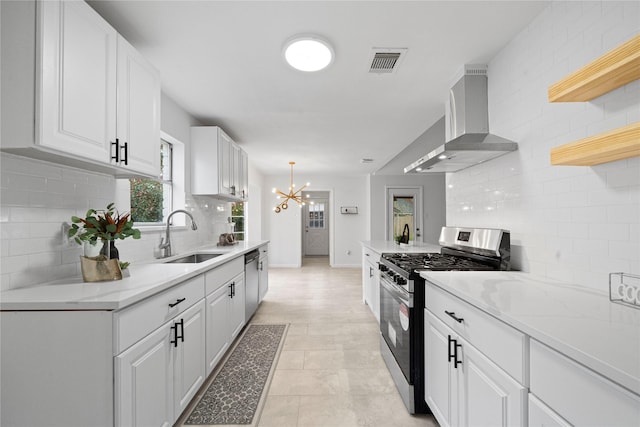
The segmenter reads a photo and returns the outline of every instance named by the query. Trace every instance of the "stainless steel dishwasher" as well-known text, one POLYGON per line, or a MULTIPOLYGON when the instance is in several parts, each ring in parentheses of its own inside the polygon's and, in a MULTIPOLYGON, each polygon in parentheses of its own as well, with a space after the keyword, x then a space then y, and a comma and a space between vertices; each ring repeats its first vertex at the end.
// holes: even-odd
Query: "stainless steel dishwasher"
POLYGON ((246 298, 245 307, 245 315, 246 323, 248 323, 258 307, 259 295, 259 276, 258 263, 260 254, 258 250, 255 250, 245 254, 245 287, 246 291, 245 300, 246 298))

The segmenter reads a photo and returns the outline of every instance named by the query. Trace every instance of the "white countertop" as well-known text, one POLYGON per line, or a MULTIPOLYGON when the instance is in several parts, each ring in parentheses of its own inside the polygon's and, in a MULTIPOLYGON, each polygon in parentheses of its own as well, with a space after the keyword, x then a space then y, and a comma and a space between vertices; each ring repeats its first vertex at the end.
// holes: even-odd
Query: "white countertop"
POLYGON ((129 267, 130 276, 118 281, 111 281, 86 283, 79 277, 0 292, 0 310, 118 310, 171 287, 186 280, 231 260, 268 243, 268 241, 256 241, 254 242, 241 242, 232 246, 223 246, 209 245, 165 259, 133 264, 129 267), (195 252, 222 253, 224 254, 207 261, 195 264, 169 264, 163 263, 195 252))
POLYGON ((580 286, 559 282, 520 272, 424 272, 420 275, 430 282, 490 314, 535 339, 551 347, 617 383, 640 395, 640 310, 609 301, 608 294, 580 286))
POLYGON ((437 245, 420 242, 414 242, 409 245, 400 245, 393 241, 375 240, 373 241, 361 241, 362 245, 369 248, 378 253, 390 253, 411 252, 415 253, 434 252, 440 253, 441 246, 437 245))

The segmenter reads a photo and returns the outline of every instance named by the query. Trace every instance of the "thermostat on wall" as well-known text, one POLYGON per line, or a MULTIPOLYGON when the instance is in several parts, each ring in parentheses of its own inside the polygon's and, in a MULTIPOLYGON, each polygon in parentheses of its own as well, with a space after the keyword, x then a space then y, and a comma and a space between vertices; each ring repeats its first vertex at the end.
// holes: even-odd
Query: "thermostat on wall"
POLYGON ((341 214, 358 214, 358 208, 355 206, 351 207, 341 207, 341 214))

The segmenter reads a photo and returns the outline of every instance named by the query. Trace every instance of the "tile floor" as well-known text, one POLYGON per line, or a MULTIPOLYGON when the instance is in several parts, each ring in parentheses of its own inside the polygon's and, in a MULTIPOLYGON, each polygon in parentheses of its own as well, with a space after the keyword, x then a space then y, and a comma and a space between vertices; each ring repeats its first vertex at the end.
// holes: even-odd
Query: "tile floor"
POLYGON ((327 258, 305 258, 301 269, 269 269, 269 292, 251 321, 255 323, 290 323, 289 330, 272 380, 258 426, 266 427, 311 426, 333 427, 346 426, 395 426, 438 426, 431 415, 412 416, 407 413, 379 351, 378 325, 371 311, 362 302, 361 270, 352 268, 329 268, 327 258))

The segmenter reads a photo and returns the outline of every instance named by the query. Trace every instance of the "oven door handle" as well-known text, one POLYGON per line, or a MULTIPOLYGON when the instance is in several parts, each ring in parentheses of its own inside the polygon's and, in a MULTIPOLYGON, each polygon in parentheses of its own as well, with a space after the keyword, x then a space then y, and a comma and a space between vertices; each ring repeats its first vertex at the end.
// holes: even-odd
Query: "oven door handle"
POLYGON ((386 280, 382 279, 380 282, 381 286, 384 287, 386 291, 390 293, 394 298, 399 300, 409 307, 409 308, 413 308, 413 301, 410 295, 404 293, 398 290, 395 286, 390 284, 386 280))

